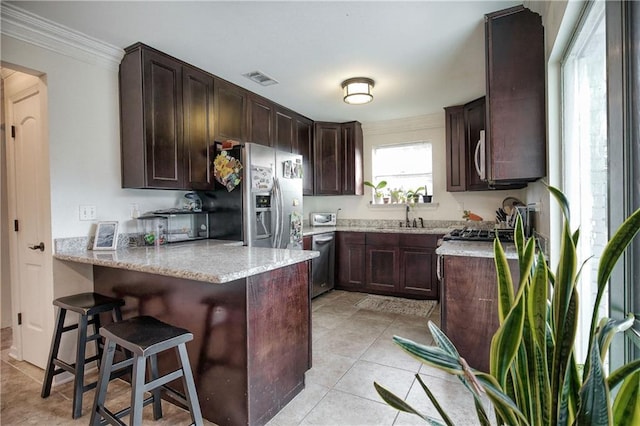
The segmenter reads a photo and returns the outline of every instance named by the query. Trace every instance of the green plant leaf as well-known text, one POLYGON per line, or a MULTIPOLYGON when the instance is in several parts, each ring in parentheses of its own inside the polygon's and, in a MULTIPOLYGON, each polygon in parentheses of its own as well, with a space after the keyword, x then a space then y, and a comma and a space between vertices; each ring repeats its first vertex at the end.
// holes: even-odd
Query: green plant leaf
POLYGON ((574 288, 572 292, 562 324, 558 326, 558 331, 556 332, 555 345, 553 354, 552 373, 551 377, 552 413, 559 418, 572 415, 573 410, 571 396, 570 392, 572 388, 571 384, 568 380, 571 375, 567 373, 567 369, 572 368, 573 356, 573 347, 577 330, 578 314, 578 295, 574 288))
POLYGON ((627 378, 624 382, 614 401, 613 408, 613 423, 617 426, 634 426, 640 424, 640 371, 636 371, 633 375, 627 378))
POLYGON ((587 374, 586 379, 580 391, 580 406, 576 423, 582 425, 605 426, 610 425, 612 420, 612 413, 609 401, 609 390, 605 378, 605 373, 602 368, 602 363, 598 349, 594 344, 589 355, 590 361, 590 368, 587 374))
POLYGON ((499 415, 505 424, 512 425, 522 424, 529 425, 529 422, 512 399, 505 394, 497 381, 492 375, 486 373, 478 372, 477 371, 476 376, 481 383, 487 395, 491 401, 499 415))
POLYGON ((525 299, 521 291, 517 300, 514 306, 509 312, 504 322, 498 329, 492 338, 490 356, 490 371, 502 388, 505 388, 507 374, 520 345, 523 330, 525 313, 525 299))
POLYGON ((631 216, 627 218, 614 234, 605 247, 600 258, 597 277, 598 289, 591 322, 590 335, 593 335, 597 321, 597 314, 605 288, 608 282, 612 272, 620 257, 640 230, 640 209, 637 209, 631 216))
POLYGON ((451 425, 455 425, 454 424, 444 410, 440 405, 437 400, 428 387, 421 378, 419 374, 416 374, 415 376, 424 391, 442 418, 446 425, 451 425))
MULTIPOLYGON (((440 426, 445 424, 429 417, 423 414, 416 410, 408 404, 403 400, 376 382, 374 382, 374 386, 376 390, 380 396, 387 404, 396 409, 402 411, 410 413, 417 415, 431 425, 440 426)), ((446 423, 448 425, 452 425, 452 423, 446 423)))
POLYGON ((419 360, 427 364, 454 375, 461 375, 465 373, 459 361, 459 357, 453 356, 448 352, 439 347, 422 345, 411 340, 397 336, 393 336, 394 342, 400 346, 404 350, 419 360))
POLYGON ((432 321, 428 321, 428 327, 431 334, 437 346, 444 350, 451 355, 457 358, 461 357, 453 344, 437 325, 435 325, 432 321))
POLYGON ((500 324, 502 324, 510 311, 514 302, 514 294, 512 277, 511 275, 509 266, 502 245, 497 238, 494 242, 494 256, 497 276, 498 290, 498 315, 500 324))
POLYGON ((559 204, 566 222, 570 222, 570 211, 568 199, 566 197, 560 190, 552 186, 546 186, 550 192, 556 199, 559 204))
POLYGON ((630 375, 640 371, 640 359, 636 359, 620 367, 613 372, 608 376, 607 381, 609 389, 614 389, 621 383, 630 375))
POLYGON ((611 342, 616 333, 623 332, 628 329, 634 324, 635 318, 633 314, 629 313, 625 319, 619 320, 615 320, 608 318, 603 318, 597 330, 597 339, 600 352, 600 358, 605 359, 607 353, 611 342))

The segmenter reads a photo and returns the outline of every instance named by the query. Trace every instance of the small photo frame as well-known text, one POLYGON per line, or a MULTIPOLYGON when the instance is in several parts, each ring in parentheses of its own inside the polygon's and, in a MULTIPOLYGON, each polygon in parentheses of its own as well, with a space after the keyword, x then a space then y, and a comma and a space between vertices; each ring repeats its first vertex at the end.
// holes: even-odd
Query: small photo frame
POLYGON ((117 235, 118 221, 106 221, 104 222, 98 222, 97 225, 94 239, 93 250, 115 250, 117 246, 117 241, 118 233, 117 235))

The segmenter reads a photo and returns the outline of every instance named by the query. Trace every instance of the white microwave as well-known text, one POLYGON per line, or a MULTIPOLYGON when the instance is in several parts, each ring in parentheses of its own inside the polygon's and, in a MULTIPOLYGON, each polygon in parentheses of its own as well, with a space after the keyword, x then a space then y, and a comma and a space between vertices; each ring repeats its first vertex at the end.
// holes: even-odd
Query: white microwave
POLYGON ((336 226, 336 213, 310 213, 309 220, 309 224, 312 226, 336 226))

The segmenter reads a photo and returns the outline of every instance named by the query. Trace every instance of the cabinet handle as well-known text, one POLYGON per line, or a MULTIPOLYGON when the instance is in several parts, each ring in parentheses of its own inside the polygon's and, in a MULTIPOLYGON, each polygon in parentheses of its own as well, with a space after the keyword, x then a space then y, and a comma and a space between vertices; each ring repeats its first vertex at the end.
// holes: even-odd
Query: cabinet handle
POLYGON ((476 145, 474 156, 474 162, 476 171, 480 178, 480 179, 485 180, 486 176, 485 175, 485 131, 481 129, 480 134, 480 138, 476 145))

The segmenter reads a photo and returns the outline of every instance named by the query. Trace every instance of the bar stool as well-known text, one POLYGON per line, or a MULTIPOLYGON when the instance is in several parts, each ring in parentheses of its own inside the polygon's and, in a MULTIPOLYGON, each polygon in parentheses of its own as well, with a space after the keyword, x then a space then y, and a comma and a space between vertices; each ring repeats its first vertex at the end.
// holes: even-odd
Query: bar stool
POLYGON ((72 419, 82 416, 82 403, 83 393, 96 387, 97 381, 84 385, 85 364, 95 361, 99 364, 102 354, 102 343, 98 332, 100 327, 100 313, 111 312, 114 321, 122 321, 121 307, 125 304, 124 300, 110 297, 96 293, 88 292, 54 299, 53 304, 59 308, 57 314, 56 327, 53 337, 51 346, 41 394, 42 398, 49 397, 54 376, 66 371, 74 375, 72 419), (62 334, 77 329, 77 346, 75 364, 69 364, 59 359, 58 355, 62 334), (79 315, 78 324, 64 326, 67 310, 75 312, 79 315), (96 355, 85 358, 87 342, 95 341, 96 347, 96 355), (93 325, 94 333, 87 336, 88 325, 93 325))
POLYGON ((90 425, 112 424, 120 426, 124 423, 118 419, 130 414, 130 425, 140 425, 142 421, 142 409, 152 402, 154 421, 162 417, 160 390, 165 391, 189 409, 192 421, 196 425, 202 425, 203 421, 186 348, 186 342, 191 341, 194 335, 187 330, 170 325, 150 316, 140 316, 109 324, 100 329, 100 333, 105 339, 105 349, 90 421, 90 425), (131 385, 131 406, 114 413, 105 407, 105 402, 110 374, 129 367, 133 366, 131 385), (180 367, 176 370, 159 378, 157 354, 175 347, 180 367), (133 356, 113 365, 114 352, 117 345, 131 352, 133 356), (185 395, 165 385, 181 376, 185 395), (146 364, 148 357, 150 365, 150 382, 145 382, 146 364), (151 396, 144 400, 144 392, 150 392, 151 396))

